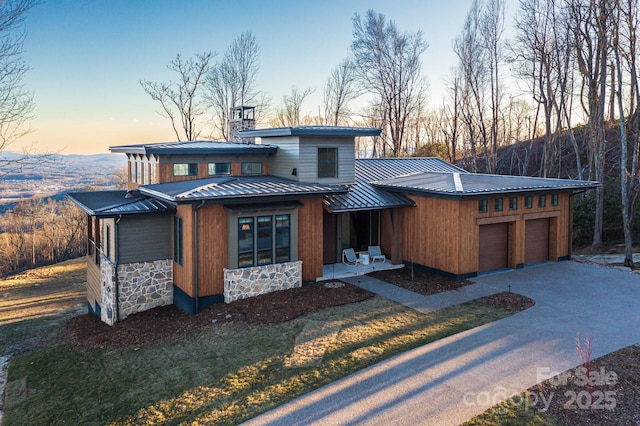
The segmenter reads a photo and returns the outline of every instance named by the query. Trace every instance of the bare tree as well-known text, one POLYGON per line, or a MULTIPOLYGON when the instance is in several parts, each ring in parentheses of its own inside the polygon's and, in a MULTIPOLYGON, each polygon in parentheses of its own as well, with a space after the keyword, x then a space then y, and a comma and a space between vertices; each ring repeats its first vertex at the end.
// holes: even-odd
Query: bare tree
POLYGON ((30 149, 26 149, 22 154, 7 156, 2 155, 16 141, 32 131, 27 123, 33 118, 32 114, 34 107, 33 94, 26 90, 23 81, 28 68, 22 57, 23 51, 23 46, 26 35, 22 27, 27 12, 34 6, 39 3, 39 0, 8 0, 0 2, 0 177, 16 172, 25 167, 35 166, 41 159, 39 155, 34 156, 30 149))
POLYGON ((325 85, 323 102, 324 112, 324 123, 336 126, 347 121, 349 114, 349 102, 357 97, 356 86, 355 88, 356 79, 355 70, 353 64, 349 59, 345 59, 333 69, 325 85))
POLYGON ((259 70, 259 57, 260 49, 253 33, 249 32, 244 32, 232 42, 225 52, 222 59, 212 67, 206 79, 205 88, 207 103, 212 107, 214 116, 214 130, 225 140, 229 140, 229 115, 232 107, 248 105, 256 107, 256 120, 266 108, 268 100, 261 92, 256 89, 256 80, 259 70))
POLYGON ((362 90, 373 93, 377 96, 381 111, 385 117, 384 121, 390 142, 391 154, 398 157, 405 147, 407 131, 411 115, 416 113, 426 92, 426 82, 421 73, 421 55, 429 46, 424 40, 420 31, 413 33, 401 33, 393 21, 387 21, 384 15, 368 10, 363 20, 357 13, 353 19, 353 39, 351 48, 359 85, 362 90))
POLYGON ((201 131, 198 127, 197 119, 204 113, 204 108, 201 93, 205 78, 210 68, 209 63, 215 54, 211 52, 199 53, 193 58, 183 59, 179 53, 167 66, 168 69, 178 74, 178 80, 167 83, 161 83, 144 80, 140 80, 140 84, 145 91, 154 100, 161 103, 162 110, 161 115, 169 119, 178 141, 182 140, 181 131, 187 141, 192 141, 199 137, 201 131))
POLYGON ((301 117, 301 110, 303 101, 315 91, 312 89, 308 88, 301 92, 294 86, 291 88, 291 94, 283 96, 281 105, 277 110, 276 115, 271 123, 275 126, 300 126, 303 121, 303 117, 301 117))
POLYGON ((584 108, 588 118, 587 124, 590 134, 590 163, 592 164, 593 176, 601 184, 596 190, 596 203, 593 240, 592 245, 598 247, 602 245, 602 238, 604 203, 605 162, 606 144, 604 127, 605 121, 605 105, 607 85, 607 70, 610 41, 611 22, 613 7, 612 0, 566 0, 568 5, 569 18, 568 23, 572 32, 578 68, 582 79, 582 87, 586 89, 586 104, 584 108))

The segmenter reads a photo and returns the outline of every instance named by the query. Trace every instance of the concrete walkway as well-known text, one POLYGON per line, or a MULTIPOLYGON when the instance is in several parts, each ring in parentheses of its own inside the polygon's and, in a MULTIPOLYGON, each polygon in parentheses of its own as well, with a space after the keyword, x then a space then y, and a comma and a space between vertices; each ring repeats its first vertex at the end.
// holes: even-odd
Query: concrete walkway
MULTIPOLYGON (((633 344, 640 342, 640 276, 612 269, 566 261, 475 278, 480 292, 491 289, 506 290, 510 284, 513 291, 530 297, 537 302, 534 307, 505 319, 445 338, 399 355, 344 378, 303 396, 247 422, 251 425, 353 424, 384 425, 394 424, 457 425, 484 411, 488 407, 526 389, 556 373, 581 364, 576 352, 576 335, 593 336, 592 350, 594 358, 633 344)), ((400 291, 392 297, 406 297, 400 291)))

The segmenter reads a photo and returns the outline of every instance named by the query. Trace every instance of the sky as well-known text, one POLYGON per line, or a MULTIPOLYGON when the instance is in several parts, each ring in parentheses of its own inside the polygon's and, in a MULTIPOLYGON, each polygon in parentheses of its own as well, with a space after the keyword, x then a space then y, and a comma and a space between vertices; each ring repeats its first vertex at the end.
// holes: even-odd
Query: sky
MULTIPOLYGON (((404 32, 421 31, 429 46, 422 57, 423 71, 430 83, 429 98, 432 105, 441 105, 445 92, 445 79, 457 61, 450 44, 461 29, 472 0, 241 0, 45 0, 26 15, 24 59, 30 68, 25 80, 26 89, 34 93, 35 107, 32 132, 9 148, 15 151, 30 145, 35 151, 68 154, 108 153, 108 146, 176 140, 169 120, 159 115, 159 105, 144 92, 139 83, 141 79, 165 82, 175 77, 165 67, 178 53, 188 58, 204 51, 222 52, 244 31, 252 31, 260 47, 258 89, 268 93, 274 107, 295 86, 301 90, 312 88, 316 92, 303 103, 303 113, 314 113, 320 106, 323 86, 332 68, 348 55, 352 36, 352 20, 355 13, 364 15, 369 8, 383 14, 404 32)), ((510 31, 517 0, 507 0, 507 26, 510 31)))

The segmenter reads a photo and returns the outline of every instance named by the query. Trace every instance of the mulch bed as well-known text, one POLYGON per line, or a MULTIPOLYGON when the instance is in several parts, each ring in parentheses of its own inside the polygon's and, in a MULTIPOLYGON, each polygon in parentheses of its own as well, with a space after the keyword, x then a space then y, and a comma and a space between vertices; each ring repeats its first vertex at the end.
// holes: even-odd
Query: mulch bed
POLYGON ((633 345, 604 356, 590 362, 589 373, 582 369, 576 376, 576 370, 569 370, 566 380, 552 379, 535 386, 529 390, 537 401, 536 407, 541 410, 545 408, 542 399, 551 402, 546 413, 559 423, 565 425, 596 425, 600 426, 635 425, 640 425, 640 413, 638 409, 638 404, 640 400, 640 345, 633 345), (582 379, 592 373, 593 381, 598 384, 590 386, 582 379), (611 373, 615 373, 615 379, 612 378, 611 373), (609 383, 605 380, 608 374, 609 383))
POLYGON ((474 284, 470 281, 465 279, 461 280, 454 280, 416 268, 413 269, 413 278, 410 266, 405 266, 404 268, 392 270, 376 271, 370 274, 370 276, 420 294, 426 295, 430 295, 450 290, 454 290, 467 285, 474 284))
POLYGON ((483 297, 476 300, 486 305, 502 309, 509 311, 513 311, 517 312, 525 310, 531 307, 535 304, 534 300, 520 294, 509 292, 503 292, 483 297))
POLYGON ((355 303, 373 297, 372 293, 348 284, 327 287, 323 283, 309 282, 298 288, 275 292, 251 298, 236 301, 230 304, 218 303, 207 308, 196 315, 188 315, 172 305, 156 308, 129 316, 125 321, 109 326, 93 315, 85 314, 71 318, 67 323, 67 335, 69 340, 76 345, 87 347, 119 347, 140 345, 171 336, 177 333, 196 329, 214 323, 241 321, 249 323, 278 323, 290 320, 308 313, 333 306, 355 303))

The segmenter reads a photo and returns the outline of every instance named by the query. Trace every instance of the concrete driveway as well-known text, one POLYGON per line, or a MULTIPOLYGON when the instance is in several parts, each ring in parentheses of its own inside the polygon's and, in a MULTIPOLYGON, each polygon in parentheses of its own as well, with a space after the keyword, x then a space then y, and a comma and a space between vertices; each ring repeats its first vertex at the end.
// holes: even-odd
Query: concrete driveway
POLYGON ((273 424, 290 425, 298 424, 437 425, 457 425, 484 411, 488 407, 524 390, 554 374, 581 364, 576 349, 576 336, 592 336, 593 359, 640 341, 640 276, 602 267, 566 261, 478 277, 474 281, 496 287, 496 291, 506 290, 509 284, 512 291, 531 297, 537 302, 534 307, 505 319, 440 340, 394 357, 303 396, 247 422, 251 425, 273 424))

